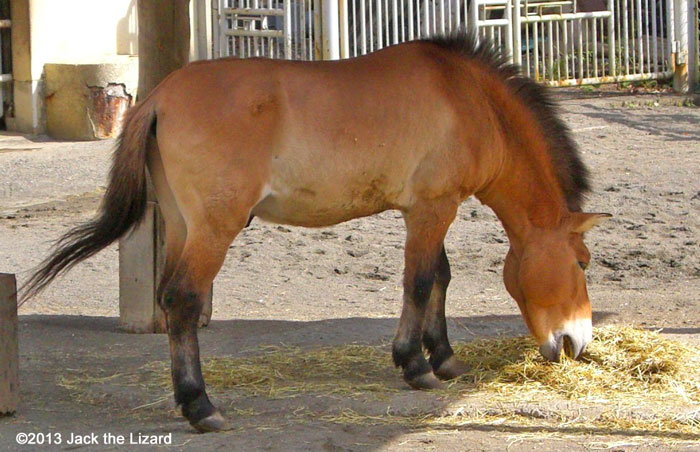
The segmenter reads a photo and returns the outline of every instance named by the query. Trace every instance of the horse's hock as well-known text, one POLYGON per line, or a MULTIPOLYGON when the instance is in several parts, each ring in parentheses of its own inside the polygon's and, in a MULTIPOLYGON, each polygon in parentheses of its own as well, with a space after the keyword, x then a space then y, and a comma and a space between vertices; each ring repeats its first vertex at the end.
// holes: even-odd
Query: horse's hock
POLYGON ((119 133, 125 112, 135 101, 138 82, 138 59, 130 56, 117 56, 105 61, 78 63, 54 63, 45 65, 46 113, 47 130, 52 137, 71 140, 91 140, 115 137, 119 133))

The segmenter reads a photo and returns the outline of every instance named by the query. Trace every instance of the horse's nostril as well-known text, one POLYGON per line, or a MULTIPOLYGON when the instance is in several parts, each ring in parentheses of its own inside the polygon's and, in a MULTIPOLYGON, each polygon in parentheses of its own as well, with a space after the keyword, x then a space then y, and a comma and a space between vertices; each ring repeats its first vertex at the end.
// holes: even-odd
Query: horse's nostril
POLYGON ((568 335, 563 335, 563 350, 566 355, 570 358, 575 359, 577 358, 577 348, 574 343, 573 339, 568 335))
POLYGON ((560 337, 554 341, 543 344, 538 348, 542 356, 549 361, 554 362, 559 362, 562 346, 562 338, 560 337))

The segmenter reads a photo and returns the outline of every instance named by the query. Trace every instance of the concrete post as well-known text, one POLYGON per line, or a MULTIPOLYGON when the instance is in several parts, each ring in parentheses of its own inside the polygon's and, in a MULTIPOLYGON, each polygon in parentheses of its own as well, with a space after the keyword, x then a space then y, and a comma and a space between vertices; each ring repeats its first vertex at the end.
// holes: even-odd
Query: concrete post
POLYGON ((0 415, 12 414, 16 411, 19 402, 18 343, 18 330, 16 284, 15 275, 0 273, 0 415))

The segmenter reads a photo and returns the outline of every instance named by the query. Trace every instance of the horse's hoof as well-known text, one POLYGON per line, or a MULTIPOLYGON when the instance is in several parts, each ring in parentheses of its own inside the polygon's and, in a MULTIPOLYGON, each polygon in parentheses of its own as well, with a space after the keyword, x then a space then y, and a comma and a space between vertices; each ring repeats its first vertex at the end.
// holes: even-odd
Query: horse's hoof
POLYGON ((200 328, 208 326, 210 322, 210 316, 205 314, 201 314, 198 321, 198 328, 200 328))
POLYGON ((453 355, 443 362, 440 366, 435 372, 435 375, 440 379, 445 380, 449 380, 457 377, 471 370, 471 366, 458 359, 453 355))
POLYGON ((408 384, 415 389, 445 389, 445 384, 438 379, 432 371, 431 371, 415 377, 411 379, 406 379, 408 384))
POLYGON ((222 415, 219 411, 213 412, 213 414, 194 423, 192 425, 195 429, 201 433, 213 432, 220 431, 230 430, 232 428, 230 424, 222 415))

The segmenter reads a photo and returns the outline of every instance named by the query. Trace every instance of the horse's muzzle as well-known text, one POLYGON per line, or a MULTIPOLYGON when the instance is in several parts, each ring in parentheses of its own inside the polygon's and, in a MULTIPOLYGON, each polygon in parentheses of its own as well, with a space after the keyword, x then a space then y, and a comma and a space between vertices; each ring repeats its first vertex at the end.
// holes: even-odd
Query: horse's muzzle
POLYGON ((559 362, 562 348, 568 356, 573 359, 577 359, 585 350, 588 344, 592 339, 592 332, 591 321, 587 318, 570 322, 563 328, 552 334, 549 340, 540 346, 539 350, 543 357, 548 360, 554 362, 559 362))

